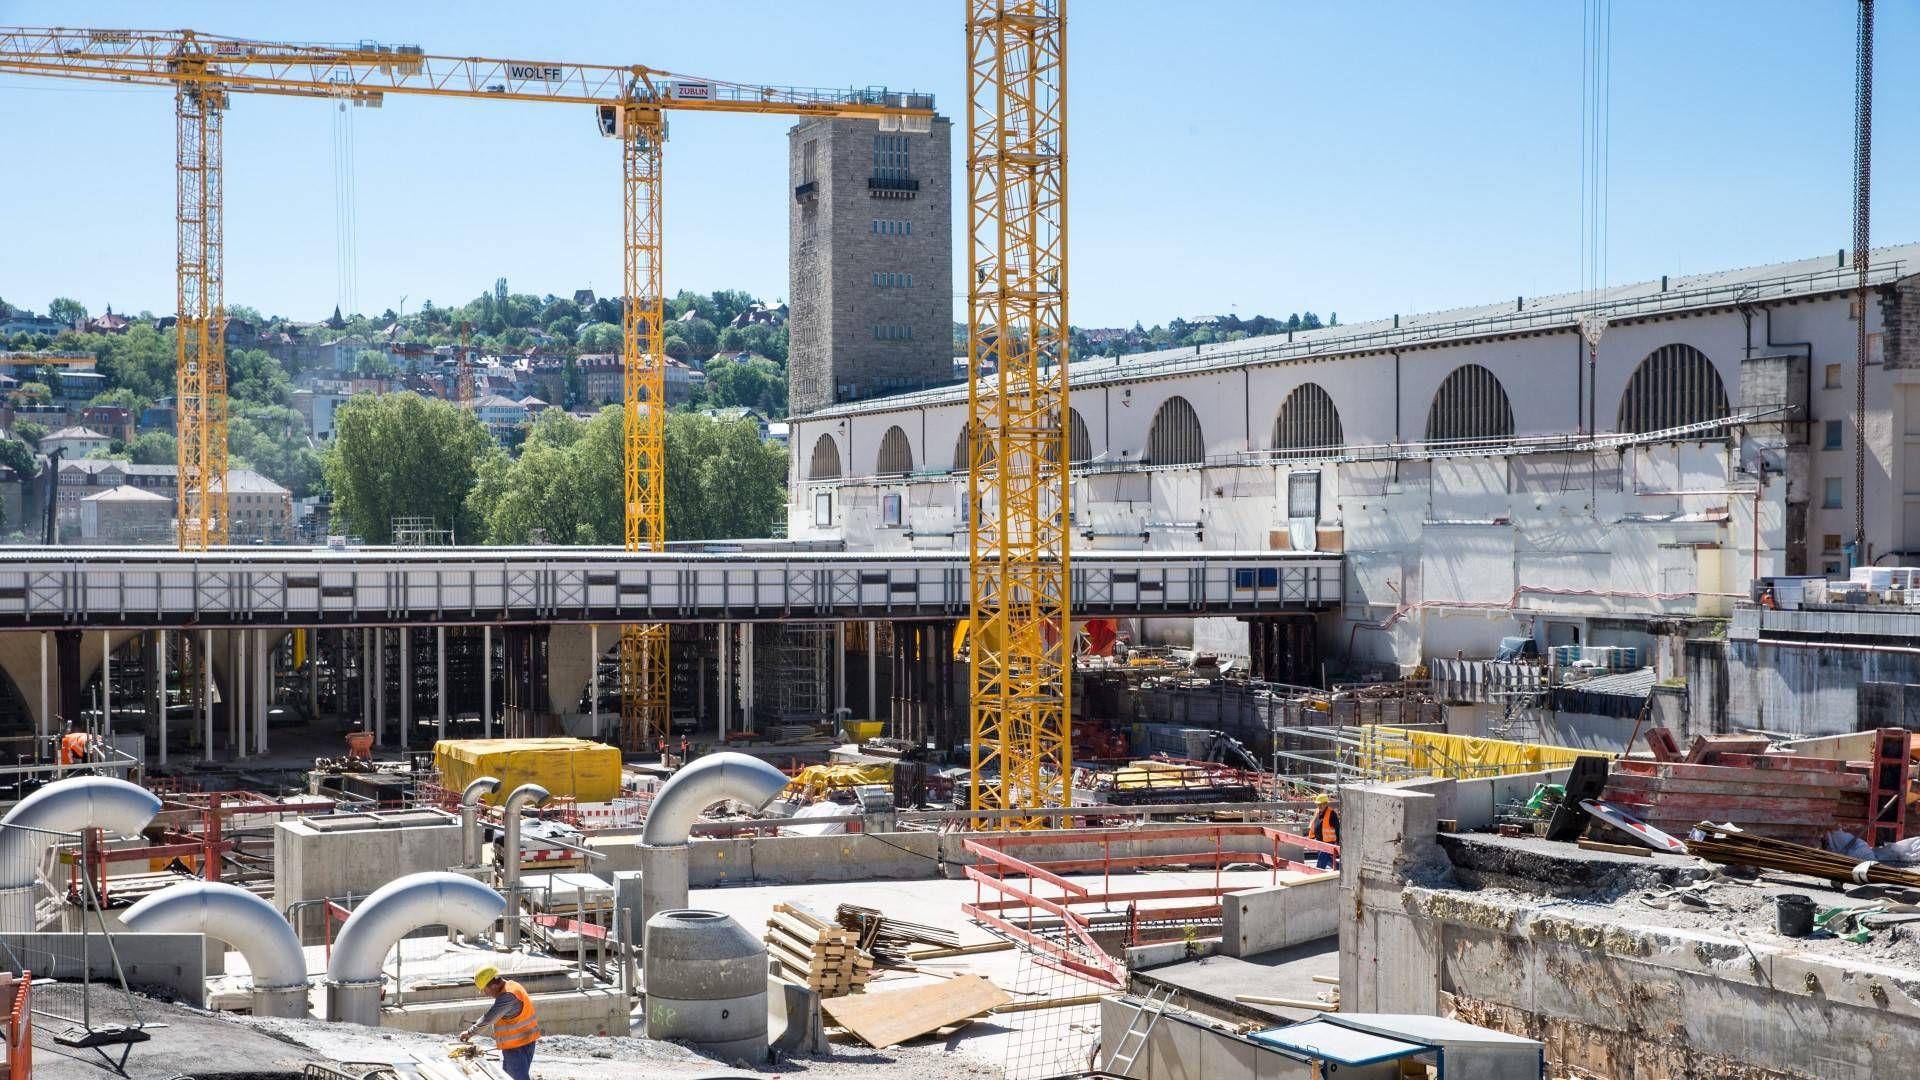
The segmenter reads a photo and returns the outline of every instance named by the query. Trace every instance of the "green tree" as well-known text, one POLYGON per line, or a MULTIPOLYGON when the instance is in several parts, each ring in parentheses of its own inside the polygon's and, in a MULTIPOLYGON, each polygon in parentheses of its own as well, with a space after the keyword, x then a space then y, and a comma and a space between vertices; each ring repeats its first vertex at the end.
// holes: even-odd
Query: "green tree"
POLYGON ((290 401, 294 388, 288 373, 278 360, 261 350, 243 349, 228 353, 228 373, 229 395, 232 399, 275 405, 285 405, 290 401))
POLYGON ((93 396, 89 404, 97 406, 126 407, 137 422, 140 414, 151 402, 133 390, 125 387, 117 387, 93 396))
POLYGON ((356 358, 354 369, 355 374, 363 378, 389 378, 395 373, 395 367, 389 358, 382 352, 370 349, 361 351, 356 358))
POLYGON ((668 355, 681 358, 705 359, 713 354, 718 345, 718 334, 713 323, 705 318, 697 317, 689 320, 668 322, 665 333, 665 348, 668 355))
POLYGON ((23 420, 15 423, 14 428, 14 435, 30 446, 37 447, 40 441, 48 432, 47 426, 32 420, 23 420))
POLYGON ((620 325, 606 322, 593 322, 582 328, 575 339, 579 353, 594 354, 619 353, 623 350, 623 332, 620 325))
POLYGON ((46 383, 37 381, 29 381, 21 384, 15 392, 21 397, 38 402, 45 402, 51 399, 51 389, 46 383))
POLYGON ((391 519, 401 516, 427 516, 454 527, 456 538, 475 536, 480 516, 468 508, 468 498, 488 457, 500 453, 474 413, 447 402, 403 393, 378 396, 360 395, 342 405, 335 415, 335 438, 324 456, 324 477, 334 495, 334 513, 350 531, 376 544, 391 541, 391 519))
POLYGON ((721 422, 694 412, 669 415, 666 433, 667 538, 677 540, 766 538, 785 503, 786 453, 762 439, 757 425, 749 421, 721 422))
POLYGON ((177 442, 175 436, 163 431, 150 431, 138 435, 127 447, 132 463, 146 465, 172 465, 177 463, 177 442))
POLYGON ((38 464, 35 455, 25 442, 15 439, 0 440, 0 465, 10 469, 21 479, 29 479, 37 474, 38 464))
POLYGON ((744 362, 718 357, 708 363, 704 370, 707 380, 707 399, 714 407, 747 406, 771 417, 784 417, 787 403, 787 381, 785 372, 770 359, 756 356, 744 362))
POLYGON ((70 326, 78 324, 88 318, 88 309, 78 301, 67 297, 58 297, 51 302, 48 309, 49 317, 70 326))
POLYGON ((525 544, 538 535, 556 543, 613 544, 622 541, 624 485, 621 473, 622 413, 610 407, 584 423, 556 410, 548 410, 536 421, 518 458, 496 455, 487 461, 468 501, 470 511, 484 520, 487 541, 498 544, 525 544))

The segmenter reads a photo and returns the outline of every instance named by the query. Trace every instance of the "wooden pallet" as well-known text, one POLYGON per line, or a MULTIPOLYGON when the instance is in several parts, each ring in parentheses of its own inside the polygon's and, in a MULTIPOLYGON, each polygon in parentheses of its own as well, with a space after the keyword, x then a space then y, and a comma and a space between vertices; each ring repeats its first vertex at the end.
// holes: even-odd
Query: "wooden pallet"
POLYGON ((815 990, 824 998, 864 992, 873 967, 873 958, 859 947, 852 932, 827 921, 799 907, 783 903, 775 905, 765 937, 770 957, 780 965, 782 977, 815 990))

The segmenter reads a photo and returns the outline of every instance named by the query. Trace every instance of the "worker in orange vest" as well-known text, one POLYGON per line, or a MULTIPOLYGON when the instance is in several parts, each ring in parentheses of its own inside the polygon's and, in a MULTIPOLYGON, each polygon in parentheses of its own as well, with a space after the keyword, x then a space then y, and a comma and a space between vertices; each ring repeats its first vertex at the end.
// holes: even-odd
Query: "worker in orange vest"
POLYGON ((495 1045, 502 1053, 502 1069, 514 1080, 530 1080, 530 1069, 535 1047, 540 1035, 535 1006, 523 985, 516 981, 503 979, 497 966, 487 965, 476 972, 475 985, 495 998, 486 1013, 472 1025, 458 1034, 461 1042, 467 1042, 482 1025, 492 1022, 495 1045))
MULTIPOLYGON (((1337 811, 1333 809, 1329 795, 1322 793, 1315 796, 1316 809, 1310 823, 1308 837, 1319 842, 1338 845, 1339 841, 1339 819, 1337 811)), ((1331 853, 1316 852, 1316 865, 1322 869, 1332 869, 1335 861, 1331 853)))
POLYGON ((58 759, 61 766, 68 766, 88 763, 91 753, 92 735, 80 729, 76 723, 69 721, 65 723, 65 732, 60 738, 58 759))

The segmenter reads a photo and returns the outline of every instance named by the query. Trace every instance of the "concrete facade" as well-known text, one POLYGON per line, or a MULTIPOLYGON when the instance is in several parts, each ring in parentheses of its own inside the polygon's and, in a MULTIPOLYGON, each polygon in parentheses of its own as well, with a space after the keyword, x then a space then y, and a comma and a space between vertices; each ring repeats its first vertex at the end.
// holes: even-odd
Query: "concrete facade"
MULTIPOLYGON (((1600 307, 1612 313, 1590 374, 1577 297, 1551 297, 1168 352, 1075 363, 1073 409, 1089 444, 1070 487, 1078 550, 1170 550, 1310 547, 1347 554, 1347 603, 1339 618, 1321 620, 1322 648, 1405 669, 1434 657, 1490 655, 1502 636, 1530 634, 1543 644, 1590 640, 1597 629, 1679 616, 1724 617, 1757 574, 1841 572, 1852 523, 1854 321, 1850 275, 1832 257, 1610 289, 1600 307), (1723 430, 1641 440, 1615 439, 1633 376, 1657 354, 1681 346, 1705 355, 1732 411, 1765 418, 1723 430), (1448 377, 1469 364, 1491 371, 1511 404, 1513 435, 1487 441, 1485 452, 1425 442, 1430 409, 1448 377), (1276 419, 1291 394, 1310 383, 1325 391, 1340 415, 1341 446, 1297 450, 1274 446, 1276 419), (1205 458, 1190 464, 1143 464, 1156 416, 1175 397, 1194 408, 1205 458)), ((822 409, 791 422, 790 537, 843 540, 852 551, 965 548, 964 471, 955 458, 967 410, 962 386, 822 409), (911 449, 912 475, 884 475, 877 454, 895 428, 911 449), (815 450, 841 465, 837 476, 814 475, 815 450)), ((1867 558, 1920 548, 1920 367, 1870 366, 1866 474, 1867 558)), ((1876 357, 1890 323, 1915 306, 1920 279, 1891 276, 1920 258, 1920 244, 1876 253, 1882 274, 1866 315, 1876 357)), ((1163 620, 1139 628, 1136 638, 1247 655, 1246 628, 1233 622, 1163 620)))
POLYGON ((790 276, 789 359, 790 412, 800 414, 848 401, 942 384, 951 380, 953 303, 950 121, 935 117, 928 132, 881 131, 872 120, 808 119, 790 129, 790 276))
MULTIPOLYGON (((363 828, 328 831, 318 828, 308 818, 274 823, 274 904, 283 913, 296 903, 330 898, 363 897, 398 877, 417 872, 442 871, 462 864, 461 830, 457 818, 437 814, 445 823, 385 828, 363 828)), ((294 920, 307 945, 325 940, 323 921, 311 912, 308 918, 294 920)))

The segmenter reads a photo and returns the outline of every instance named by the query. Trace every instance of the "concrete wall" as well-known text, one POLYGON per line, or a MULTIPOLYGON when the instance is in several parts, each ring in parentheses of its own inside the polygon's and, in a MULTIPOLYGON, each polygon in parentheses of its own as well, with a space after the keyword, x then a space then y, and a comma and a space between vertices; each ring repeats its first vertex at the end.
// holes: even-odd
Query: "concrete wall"
MULTIPOLYGON (((689 884, 701 888, 746 882, 786 882, 948 878, 962 876, 961 867, 977 861, 964 847, 966 835, 916 831, 815 836, 792 836, 695 840, 690 847, 689 884)), ((638 832, 590 836, 587 846, 608 856, 593 865, 594 872, 608 878, 615 872, 641 869, 638 832)), ((1152 854, 1191 853, 1195 848, 1192 839, 1156 839, 1154 825, 1146 825, 1107 847, 1115 859, 1152 854)), ((1098 857, 1101 849, 1072 839, 1081 829, 1060 832, 1061 843, 1020 848, 1019 857, 1037 862, 1098 857)), ((1271 852, 1271 845, 1259 837, 1228 837, 1222 850, 1246 853, 1271 852)), ((1281 846, 1282 857, 1302 859, 1301 849, 1281 846)))
MULTIPOLYGON (((205 1001, 207 976, 205 936, 198 934, 141 933, 116 932, 112 941, 129 986, 139 992, 176 999, 199 1007, 205 1001)), ((118 994, 114 953, 96 933, 83 961, 82 933, 0 934, 0 942, 13 966, 30 970, 36 979, 80 980, 83 971, 91 974, 97 994, 118 994)), ((64 995, 60 1005, 70 1005, 78 1016, 79 1001, 77 996, 64 995)), ((45 1003, 36 988, 36 1006, 59 1008, 45 1003)))
POLYGON ((1798 736, 1844 734, 1872 726, 1906 726, 1908 709, 1884 707, 1885 695, 1875 696, 1867 684, 1890 684, 1896 687, 1920 686, 1920 654, 1861 652, 1843 653, 1759 640, 1730 639, 1726 642, 1728 710, 1741 726, 1798 736))
POLYGON ((1315 879, 1248 890, 1224 899, 1220 951, 1228 956, 1243 957, 1337 935, 1339 928, 1339 877, 1333 872, 1315 879))
MULTIPOLYGON (((1315 1067, 1194 1015, 1170 1012, 1153 1025, 1145 1049, 1122 1075, 1147 1080, 1309 1080, 1319 1075, 1315 1067)), ((1101 1000, 1099 1064, 1107 1064, 1139 1010, 1122 997, 1114 996, 1101 1000)), ((1340 1067, 1340 1080, 1395 1080, 1398 1067, 1390 1063, 1378 1066, 1340 1067)))
POLYGON ((1606 1076, 1816 1077, 1855 1080, 1887 1075, 1887 1064, 1920 1053, 1920 971, 1839 952, 1773 946, 1728 932, 1655 926, 1500 891, 1457 888, 1450 859, 1434 843, 1434 821, 1449 814, 1459 793, 1451 781, 1343 789, 1342 1003, 1351 1010, 1445 1014, 1546 1042, 1558 1063, 1606 1076))
POLYGON ((1492 828, 1499 807, 1529 798, 1539 784, 1564 783, 1571 770, 1557 769, 1537 772, 1478 778, 1456 782, 1452 795, 1453 815, 1460 830, 1468 831, 1492 828))

